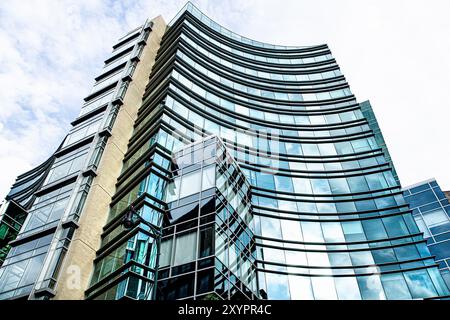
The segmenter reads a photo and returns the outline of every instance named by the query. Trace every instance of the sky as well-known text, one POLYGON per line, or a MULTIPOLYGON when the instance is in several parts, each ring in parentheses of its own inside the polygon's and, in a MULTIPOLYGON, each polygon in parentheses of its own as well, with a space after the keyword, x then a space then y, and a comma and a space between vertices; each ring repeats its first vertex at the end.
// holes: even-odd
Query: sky
MULTIPOLYGON (((449 136, 450 80, 450 18, 450 0, 421 1, 323 0, 199 0, 192 2, 202 11, 215 21, 239 34, 259 41, 283 45, 310 45, 327 43, 359 102, 370 100, 403 186, 435 177, 444 190, 450 190, 449 149, 444 140, 449 136)), ((113 45, 120 37, 144 22, 146 18, 161 14, 168 23, 184 5, 185 1, 169 0, 22 0, 18 1, 0 1, 0 200, 7 194, 16 177, 45 161, 56 149, 71 127, 70 123, 79 113, 83 98, 87 96, 113 45)))

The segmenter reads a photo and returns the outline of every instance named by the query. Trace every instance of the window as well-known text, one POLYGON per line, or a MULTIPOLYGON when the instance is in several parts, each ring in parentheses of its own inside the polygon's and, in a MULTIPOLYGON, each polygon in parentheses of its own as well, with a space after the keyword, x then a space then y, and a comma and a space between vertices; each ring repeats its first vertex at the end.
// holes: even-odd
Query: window
POLYGON ((246 107, 240 105, 236 105, 235 108, 236 108, 236 112, 243 115, 248 116, 249 116, 249 109, 246 107))
POLYGON ((26 271, 25 269, 20 282, 19 282, 18 286, 24 286, 32 284, 37 278, 44 262, 45 255, 43 253, 42 255, 36 256, 30 259, 26 271))
POLYGON ((330 265, 333 266, 345 266, 347 267, 352 265, 351 259, 349 253, 345 252, 337 252, 331 253, 332 252, 328 253, 328 257, 330 261, 330 265))
POLYGON ((434 227, 445 224, 450 222, 450 220, 445 212, 441 209, 439 209, 428 212, 422 214, 424 220, 426 224, 429 228, 434 227))
POLYGON ((302 221, 301 224, 302 229, 305 243, 306 242, 319 242, 319 243, 324 241, 323 237, 320 223, 316 222, 310 222, 302 221))
POLYGON ((176 245, 174 261, 173 265, 180 265, 188 263, 194 261, 196 258, 196 244, 197 232, 191 232, 177 235, 176 240, 176 245))
POLYGON ((327 277, 312 277, 311 280, 313 287, 314 295, 316 300, 336 300, 337 298, 333 278, 327 277))
POLYGON ((353 149, 350 143, 351 142, 338 142, 340 143, 335 143, 335 147, 337 152, 337 154, 341 155, 344 154, 349 154, 353 153, 353 149))
POLYGON ((373 260, 374 260, 376 264, 390 263, 398 261, 397 260, 394 252, 392 248, 389 248, 385 249, 381 249, 373 250, 372 252, 373 260))
POLYGON ((331 187, 331 192, 334 194, 345 194, 350 193, 349 186, 348 188, 347 180, 344 178, 336 178, 332 179, 329 179, 330 189, 331 187))
POLYGON ((200 231, 199 256, 199 258, 205 257, 209 256, 213 254, 214 234, 214 227, 209 227, 200 231))
POLYGON ((287 281, 287 277, 284 275, 274 274, 270 273, 266 273, 267 291, 268 297, 269 299, 278 300, 288 300, 290 299, 289 292, 289 287, 287 281))
POLYGON ((274 176, 270 174, 268 174, 261 172, 257 172, 257 182, 259 187, 266 189, 275 189, 274 176))
POLYGON ((394 216, 390 217, 382 218, 383 221, 387 232, 390 237, 394 237, 401 236, 409 234, 409 232, 403 219, 402 216, 394 216))
POLYGON ((359 300, 362 298, 361 297, 357 281, 354 277, 338 277, 334 278, 336 289, 338 296, 339 300, 359 300))
POLYGON ((345 242, 345 238, 342 230, 341 225, 339 222, 329 222, 327 223, 322 223, 322 228, 324 236, 325 241, 330 242, 345 242))
POLYGON ((284 240, 298 241, 302 241, 302 234, 299 222, 297 221, 286 220, 282 219, 284 220, 280 220, 283 237, 284 240))
POLYGON ((354 177, 348 177, 347 179, 351 192, 354 193, 369 191, 369 189, 365 179, 361 176, 356 176, 354 177))
POLYGON ((30 217, 24 228, 24 232, 35 229, 48 223, 56 221, 60 219, 63 213, 69 199, 67 197, 49 205, 44 206, 30 213, 30 217))
POLYGON ((221 135, 222 139, 224 139, 230 142, 235 142, 235 131, 232 129, 224 127, 221 127, 221 135))
MULTIPOLYGON (((310 116, 310 120, 312 125, 317 125, 326 124, 325 119, 323 115, 319 115, 315 116, 310 116)), ((322 100, 321 98, 320 100, 322 100)), ((320 94, 319 95, 320 97, 320 94)))
POLYGON ((123 70, 118 71, 120 72, 115 73, 104 78, 95 83, 91 91, 91 94, 115 82, 119 79, 123 72, 123 70))
POLYGON ((195 194, 200 192, 200 171, 196 171, 182 176, 182 180, 180 194, 180 199, 181 199, 190 195, 195 194))
POLYGON ((381 284, 380 277, 376 275, 371 276, 357 277, 358 284, 360 288, 361 296, 363 300, 383 300, 386 298, 381 284))
POLYGON ((324 179, 311 179, 311 182, 313 189, 314 194, 330 194, 331 192, 330 187, 328 183, 328 180, 324 179))
POLYGON ((358 241, 362 241, 366 240, 366 238, 360 221, 354 221, 350 222, 344 222, 343 221, 342 226, 345 236, 345 238, 350 242, 358 241))
POLYGON ((362 223, 364 230, 368 240, 373 240, 384 239, 388 237, 384 228, 384 226, 382 222, 378 219, 372 219, 368 220, 363 220, 362 223))
POLYGON ((306 277, 297 276, 289 275, 288 278, 290 290, 290 296, 292 300, 313 300, 314 298, 311 285, 311 281, 310 278, 306 277))
POLYGON ((214 270, 210 269, 208 270, 199 272, 198 274, 197 283, 197 294, 205 293, 213 290, 214 288, 214 270))
POLYGON ((159 262, 160 267, 170 266, 171 255, 172 253, 172 245, 173 241, 171 237, 165 239, 161 241, 160 255, 159 262))
POLYGON ((306 252, 299 251, 295 251, 285 250, 285 254, 286 264, 301 266, 306 266, 308 265, 306 257, 306 252))
POLYGON ((302 147, 304 154, 310 156, 320 156, 320 153, 317 145, 315 144, 303 144, 302 147))
POLYGON ((402 274, 396 273, 391 274, 385 274, 381 276, 381 280, 387 297, 390 300, 398 300, 411 299, 411 295, 409 291, 404 278, 402 274))
POLYGON ((293 190, 292 181, 290 177, 275 175, 274 176, 276 188, 277 191, 292 192, 293 192, 293 190))
POLYGON ((308 265, 311 266, 329 267, 330 265, 329 259, 328 258, 328 254, 324 252, 307 252, 308 265))
POLYGON ((213 165, 203 169, 202 188, 202 190, 206 190, 214 187, 215 185, 215 166, 213 165))
POLYGON ((418 207, 428 203, 436 201, 436 198, 432 190, 429 190, 415 194, 413 195, 415 196, 410 197, 409 202, 411 207, 418 207))
POLYGON ((304 101, 316 101, 317 99, 316 94, 312 93, 305 93, 303 94, 302 94, 304 101))
POLYGON ((321 155, 337 155, 336 149, 335 148, 333 144, 329 143, 324 143, 326 144, 321 144, 320 143, 319 148, 321 155))
POLYGON ((405 246, 401 246, 394 248, 393 248, 397 257, 398 261, 410 260, 419 259, 420 257, 415 245, 409 245, 405 246))
POLYGON ((281 233, 280 220, 278 219, 271 218, 265 217, 261 216, 263 217, 260 217, 261 221, 261 232, 264 237, 274 238, 276 239, 280 239, 282 238, 281 233))
POLYGON ((101 123, 101 117, 93 122, 81 128, 77 129, 71 133, 69 135, 64 142, 63 148, 64 147, 79 141, 84 138, 91 135, 92 134, 96 133, 101 123))
POLYGON ((371 174, 366 176, 367 181, 370 189, 373 190, 377 190, 387 188, 388 186, 384 177, 382 173, 374 173, 376 174, 371 174))
POLYGON ((45 185, 61 179, 78 171, 82 169, 87 157, 87 152, 79 155, 75 154, 74 156, 70 156, 63 160, 55 164, 51 171, 49 172, 45 185), (66 160, 70 158, 70 160, 66 160))
POLYGON ((173 202, 178 200, 178 198, 180 187, 181 177, 177 177, 169 184, 166 193, 166 202, 169 203, 173 202))
POLYGON ((85 104, 82 109, 80 115, 81 116, 93 110, 110 102, 113 96, 114 90, 113 90, 106 93, 108 94, 103 95, 95 100, 90 101, 85 104))
POLYGON ((424 233, 423 237, 424 236, 426 238, 430 237, 431 235, 422 217, 420 216, 415 216, 414 218, 418 227, 420 231, 424 233))
POLYGON ((350 257, 353 265, 357 266, 362 265, 369 265, 374 264, 374 260, 372 254, 369 252, 371 251, 353 251, 355 252, 350 252, 350 257))
POLYGON ((49 177, 47 183, 52 183, 50 182, 56 181, 66 176, 71 166, 71 162, 67 162, 65 163, 60 165, 52 169, 50 173, 49 172, 49 177))
POLYGON ((301 178, 292 178, 294 186, 294 189, 296 193, 305 194, 312 194, 311 184, 310 183, 309 179, 301 178))

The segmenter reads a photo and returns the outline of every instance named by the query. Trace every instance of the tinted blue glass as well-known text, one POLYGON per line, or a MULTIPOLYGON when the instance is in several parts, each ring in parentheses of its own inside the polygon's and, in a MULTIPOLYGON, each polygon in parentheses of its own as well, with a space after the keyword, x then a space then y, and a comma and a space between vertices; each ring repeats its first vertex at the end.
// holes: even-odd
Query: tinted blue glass
POLYGON ((437 292, 433 285, 429 276, 426 270, 418 270, 405 273, 405 278, 408 285, 413 298, 433 297, 437 295, 437 292))
POLYGON ((422 192, 416 194, 415 193, 413 197, 410 197, 408 201, 409 203, 412 207, 416 207, 432 202, 436 200, 435 196, 432 190, 427 190, 422 192))
POLYGON ((367 239, 371 240, 382 239, 387 237, 387 234, 384 227, 383 223, 378 219, 371 219, 369 220, 363 220, 362 223, 367 239))
POLYGON ((392 274, 385 274, 381 276, 381 280, 384 288, 385 293, 387 298, 391 300, 398 300, 411 299, 411 295, 405 280, 402 274, 394 273, 392 274))
POLYGON ((383 221, 387 232, 390 237, 396 237, 405 235, 409 234, 408 230, 402 216, 391 216, 393 217, 388 217, 382 218, 383 221))

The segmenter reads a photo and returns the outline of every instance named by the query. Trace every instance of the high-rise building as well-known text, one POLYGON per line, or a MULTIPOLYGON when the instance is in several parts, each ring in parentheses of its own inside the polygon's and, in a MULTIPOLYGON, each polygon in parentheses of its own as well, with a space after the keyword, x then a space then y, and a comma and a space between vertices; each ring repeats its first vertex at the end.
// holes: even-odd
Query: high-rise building
POLYGON ((42 165, 17 179, 0 212, 0 223, 2 252, 9 252, 0 271, 0 299, 21 299, 71 298, 65 292, 79 291, 84 282, 88 281, 96 251, 99 247, 101 233, 107 217, 108 207, 115 189, 115 184, 120 173, 123 158, 136 116, 160 42, 166 26, 162 18, 158 17, 125 35, 113 46, 113 50, 85 101, 78 116, 72 123, 73 127, 56 152, 42 165), (4 244, 2 239, 7 239, 8 243, 4 244))
POLYGON ((327 45, 292 47, 267 44, 245 38, 222 27, 188 3, 167 27, 160 17, 149 21, 120 40, 106 64, 71 131, 53 157, 44 182, 36 191, 25 220, 0 271, 0 298, 59 299, 353 299, 408 299, 439 298, 450 293, 405 200, 389 159, 349 87, 327 45))
POLYGON ((443 277, 448 287, 450 287, 450 204, 444 192, 443 192, 435 179, 432 179, 403 188, 405 200, 409 203, 410 207, 413 211, 413 216, 421 232, 423 232, 429 248, 432 255, 436 256, 435 260, 439 263, 439 267, 443 277))

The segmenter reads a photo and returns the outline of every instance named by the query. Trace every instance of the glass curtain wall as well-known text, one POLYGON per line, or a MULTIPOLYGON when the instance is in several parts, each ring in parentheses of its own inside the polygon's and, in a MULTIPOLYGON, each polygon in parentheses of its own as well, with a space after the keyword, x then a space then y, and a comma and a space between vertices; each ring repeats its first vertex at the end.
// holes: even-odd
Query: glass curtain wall
MULTIPOLYGON (((124 161, 124 177, 147 160, 156 145, 169 161, 173 153, 182 147, 212 135, 218 136, 250 185, 252 216, 249 226, 255 246, 256 284, 249 287, 258 298, 279 299, 421 299, 450 294, 405 200, 383 148, 377 141, 375 134, 327 45, 292 47, 266 44, 242 37, 222 27, 188 3, 172 22, 163 38, 124 161)), ((197 219, 199 202, 191 208, 187 202, 183 211, 173 210, 165 225, 186 217, 194 218, 194 224, 183 230, 166 229, 167 237, 162 243, 161 272, 163 299, 198 298, 212 286, 211 273, 200 277, 199 258, 213 250, 206 240, 204 249, 190 250, 202 246, 202 236, 207 238, 213 233, 197 219), (176 269, 181 265, 190 272, 176 269), (174 272, 187 277, 173 277, 174 272)), ((181 207, 183 200, 205 193, 201 183, 210 183, 208 167, 180 175, 167 185, 166 198, 160 198, 158 187, 146 192, 150 196, 181 207)), ((217 223, 214 228, 216 258, 229 268, 234 269, 235 260, 242 260, 243 256, 228 252, 222 261, 221 223, 217 223)), ((126 200, 126 207, 139 196, 139 189, 133 190, 139 178, 123 183, 132 196, 126 200)), ((224 184, 222 192, 231 192, 231 186, 224 184)), ((232 200, 223 206, 240 206, 232 200)), ((173 173, 167 171, 167 183, 173 173)), ((161 177, 166 173, 157 166, 161 177)))

